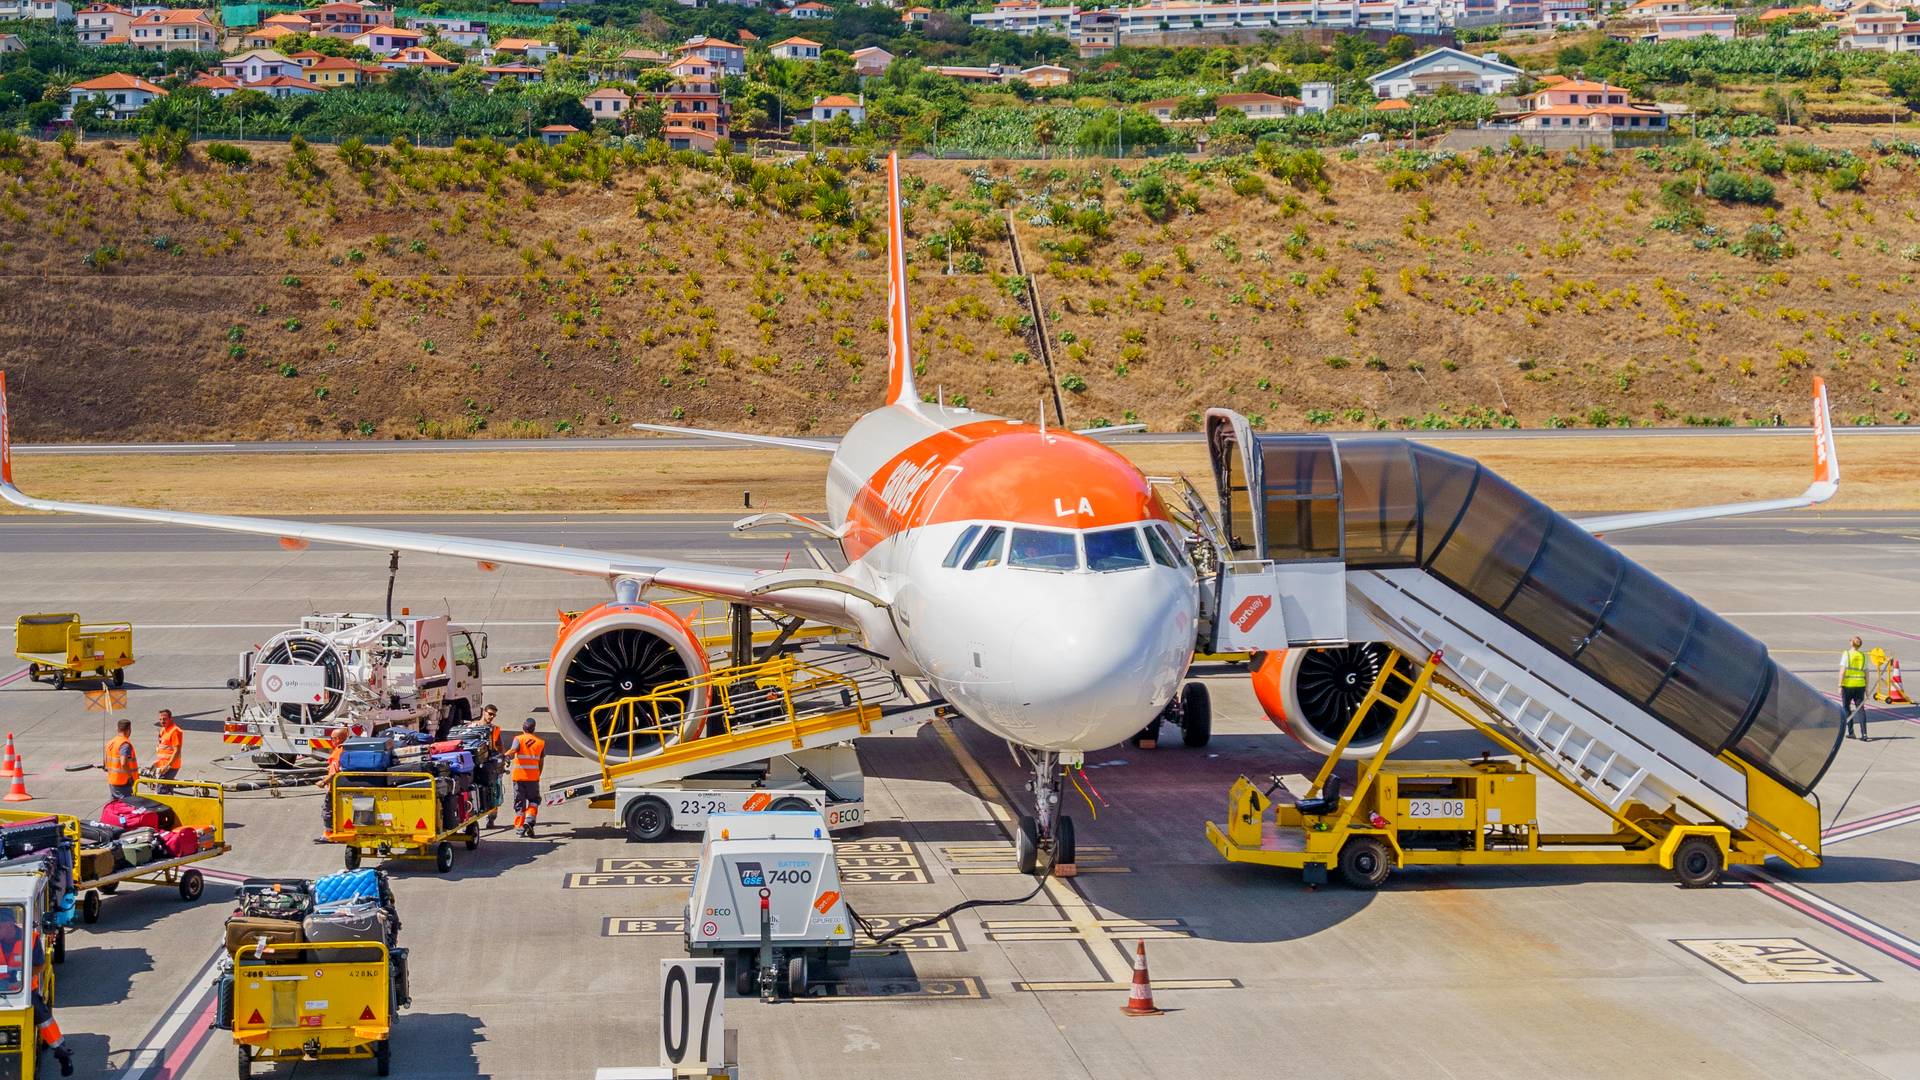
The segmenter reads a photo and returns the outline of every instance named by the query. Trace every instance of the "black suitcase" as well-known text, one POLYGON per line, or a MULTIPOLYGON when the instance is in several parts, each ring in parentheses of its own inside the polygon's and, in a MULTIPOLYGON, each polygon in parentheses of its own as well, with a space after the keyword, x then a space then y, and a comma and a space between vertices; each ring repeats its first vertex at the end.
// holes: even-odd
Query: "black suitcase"
POLYGON ((310 881, 298 879, 248 878, 238 888, 236 914, 255 918, 302 919, 312 910, 313 904, 310 881))
POLYGON ((81 822, 80 829, 83 846, 91 848, 101 848, 109 845, 121 835, 122 829, 99 822, 81 822))
POLYGON ((216 994, 216 1011, 212 1025, 215 1029, 231 1030, 233 1025, 234 976, 230 971, 219 975, 216 994))
POLYGON ((43 819, 20 822, 0 828, 0 856, 9 859, 51 850, 60 846, 65 841, 65 834, 57 818, 51 817, 43 819))

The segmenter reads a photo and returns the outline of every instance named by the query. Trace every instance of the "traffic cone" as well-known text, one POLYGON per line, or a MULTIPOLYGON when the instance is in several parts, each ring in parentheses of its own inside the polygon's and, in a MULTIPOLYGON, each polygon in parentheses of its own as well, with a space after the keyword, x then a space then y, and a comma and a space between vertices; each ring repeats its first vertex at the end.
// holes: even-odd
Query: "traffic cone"
POLYGON ((1913 701, 1904 690, 1899 662, 1896 658, 1890 661, 1890 672, 1885 699, 1885 704, 1912 704, 1913 701))
MULTIPOLYGON (((17 753, 13 753, 11 759, 15 770, 12 776, 12 782, 9 790, 4 796, 0 796, 0 801, 9 802, 20 802, 31 801, 34 797, 29 794, 24 785, 24 767, 17 753)), ((11 749, 11 737, 8 744, 11 749)))
POLYGON ((1137 943, 1137 949, 1129 998, 1121 1010, 1128 1016, 1155 1016, 1164 1014, 1154 1004, 1143 939, 1137 943))
POLYGON ((23 775, 17 752, 15 748, 13 733, 8 733, 4 753, 0 753, 0 777, 15 777, 23 775))

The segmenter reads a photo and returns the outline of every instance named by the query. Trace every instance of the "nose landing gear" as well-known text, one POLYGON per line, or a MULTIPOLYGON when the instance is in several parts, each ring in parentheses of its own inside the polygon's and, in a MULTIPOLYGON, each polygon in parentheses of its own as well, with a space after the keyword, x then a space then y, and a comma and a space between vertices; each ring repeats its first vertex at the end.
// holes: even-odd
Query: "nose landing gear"
POLYGON ((1056 866, 1071 865, 1075 859, 1073 819, 1061 813, 1062 768, 1079 765, 1082 755, 1074 754, 1065 756, 1053 751, 1038 751, 1027 754, 1034 774, 1030 787, 1035 797, 1035 814, 1019 816, 1015 839, 1017 868, 1022 875, 1037 876, 1050 874, 1056 866))

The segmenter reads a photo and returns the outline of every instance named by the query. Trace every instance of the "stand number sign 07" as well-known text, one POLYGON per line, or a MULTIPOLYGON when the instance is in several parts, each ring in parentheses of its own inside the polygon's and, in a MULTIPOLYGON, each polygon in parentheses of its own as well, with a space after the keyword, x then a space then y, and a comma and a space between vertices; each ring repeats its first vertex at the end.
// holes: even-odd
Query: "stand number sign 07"
POLYGON ((670 959, 662 961, 660 1062, 663 1067, 708 1067, 719 1063, 723 1042, 724 961, 718 959, 670 959))

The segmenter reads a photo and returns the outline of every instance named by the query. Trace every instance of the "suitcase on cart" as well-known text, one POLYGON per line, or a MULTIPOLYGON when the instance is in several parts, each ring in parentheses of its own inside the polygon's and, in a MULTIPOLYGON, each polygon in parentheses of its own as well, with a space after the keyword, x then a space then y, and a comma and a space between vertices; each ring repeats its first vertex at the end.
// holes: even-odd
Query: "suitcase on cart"
MULTIPOLYGON (((341 942, 360 942, 386 944, 391 940, 391 925, 385 910, 374 900, 368 899, 354 903, 334 905, 325 910, 317 910, 306 917, 301 926, 303 941, 320 943, 341 942)), ((380 958, 377 949, 320 950, 317 954, 329 962, 374 962, 380 958)))
MULTIPOLYGON (((302 922, 289 919, 267 918, 238 914, 228 919, 226 926, 226 949, 229 954, 243 945, 252 946, 264 938, 269 945, 298 944, 302 939, 302 922)), ((298 962, 298 955, 283 952, 267 959, 275 963, 298 962)), ((257 959, 249 949, 241 953, 240 962, 248 962, 249 958, 257 959)))

